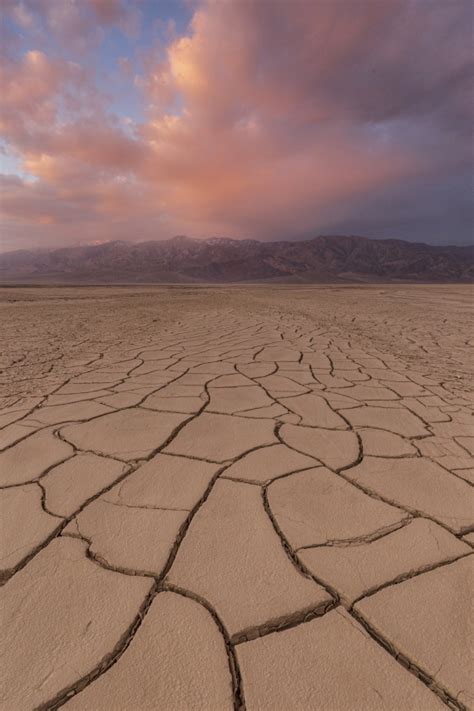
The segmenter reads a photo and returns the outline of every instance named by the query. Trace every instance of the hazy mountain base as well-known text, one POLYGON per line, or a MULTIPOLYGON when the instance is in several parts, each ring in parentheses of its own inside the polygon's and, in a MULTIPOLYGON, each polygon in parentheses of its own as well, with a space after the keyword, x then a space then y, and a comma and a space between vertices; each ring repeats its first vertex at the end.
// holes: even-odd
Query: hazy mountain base
POLYGON ((253 240, 237 240, 221 239, 195 240, 183 237, 157 242, 130 243, 117 241, 99 245, 11 252, 0 255, 0 280, 4 283, 63 283, 78 284, 133 283, 318 283, 351 282, 376 283, 392 281, 403 282, 471 282, 474 278, 474 247, 438 247, 395 240, 371 240, 361 237, 339 237, 335 236, 297 242, 260 242, 253 240))

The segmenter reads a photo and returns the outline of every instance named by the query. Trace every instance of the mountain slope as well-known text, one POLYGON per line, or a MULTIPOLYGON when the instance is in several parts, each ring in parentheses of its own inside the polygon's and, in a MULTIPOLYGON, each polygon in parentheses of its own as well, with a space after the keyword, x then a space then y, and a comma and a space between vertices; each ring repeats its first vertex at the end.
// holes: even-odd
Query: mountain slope
POLYGON ((117 241, 91 246, 81 246, 56 249, 24 250, 0 254, 0 282, 130 283, 173 282, 214 282, 219 283, 270 280, 293 282, 364 281, 455 281, 468 282, 474 280, 474 247, 440 247, 397 240, 376 240, 351 236, 321 236, 305 241, 260 242, 255 240, 235 240, 220 238, 201 240, 179 237, 163 241, 135 243, 117 241))

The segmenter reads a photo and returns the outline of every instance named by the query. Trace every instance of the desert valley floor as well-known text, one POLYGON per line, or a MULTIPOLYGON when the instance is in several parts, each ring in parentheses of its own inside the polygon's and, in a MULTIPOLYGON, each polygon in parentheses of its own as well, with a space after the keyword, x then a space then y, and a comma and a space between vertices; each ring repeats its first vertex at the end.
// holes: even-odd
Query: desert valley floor
POLYGON ((474 474, 472 289, 467 286, 181 286, 0 288, 0 317, 2 336, 0 436, 3 684, 1 708, 7 711, 66 708, 79 711, 224 711, 231 708, 252 711, 420 711, 474 708, 469 608, 474 542, 472 485, 474 474))

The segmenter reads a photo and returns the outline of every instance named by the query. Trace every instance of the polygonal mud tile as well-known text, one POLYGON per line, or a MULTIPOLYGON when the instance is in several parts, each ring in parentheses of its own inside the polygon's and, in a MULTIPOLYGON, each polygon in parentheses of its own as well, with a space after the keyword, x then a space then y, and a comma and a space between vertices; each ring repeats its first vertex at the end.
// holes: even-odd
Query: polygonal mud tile
POLYGON ((191 396, 189 397, 162 397, 159 391, 145 400, 141 405, 145 408, 158 411, 194 414, 198 412, 203 406, 206 400, 200 397, 191 396))
POLYGON ((158 454, 149 461, 142 465, 122 482, 109 491, 104 497, 107 501, 132 506, 148 506, 160 508, 174 508, 191 510, 203 495, 211 480, 218 470, 218 465, 183 457, 158 454))
POLYGON ((300 422, 300 416, 293 413, 287 413, 289 414, 285 414, 278 417, 278 421, 282 423, 297 424, 300 422))
POLYGON ((139 354, 141 359, 145 361, 160 361, 168 359, 174 356, 179 354, 180 350, 179 348, 175 349, 148 349, 148 348, 139 354))
POLYGON ((280 528, 294 549, 304 546, 351 539, 370 534, 395 524, 407 517, 403 511, 368 496, 337 475, 322 467, 310 469, 281 478, 269 485, 267 492, 269 506, 280 528))
MULTIPOLYGON (((73 394, 56 394, 49 396, 45 404, 49 407, 50 406, 68 405, 73 403, 91 400, 98 398, 110 396, 112 395, 112 390, 101 389, 90 392, 73 394)), ((69 419, 78 419, 74 417, 69 419)), ((34 418, 34 413, 31 417, 34 418)), ((41 413, 41 410, 37 411, 41 413)))
POLYGON ((245 364, 240 364, 237 369, 241 373, 249 378, 255 378, 264 377, 273 373, 276 368, 275 364, 271 363, 255 362, 245 364))
POLYGON ((249 421, 243 418, 217 414, 203 413, 186 425, 164 451, 172 454, 185 455, 220 462, 228 460, 256 447, 276 442, 274 431, 275 423, 271 420, 255 420, 249 421))
POLYGON ((54 532, 61 525, 62 520, 46 513, 41 506, 42 491, 36 483, 7 489, 0 490, 0 514, 2 520, 0 542, 0 557, 1 561, 0 580, 8 578, 16 567, 54 532))
POLYGON ((281 375, 272 375, 274 374, 260 378, 256 378, 257 382, 269 392, 272 397, 280 397, 291 396, 297 393, 308 393, 309 388, 281 375))
POLYGON ((278 418, 279 421, 282 416, 284 416, 288 413, 287 409, 280 405, 275 402, 273 405, 266 407, 259 408, 251 410, 244 411, 239 413, 240 416, 259 419, 260 418, 278 418))
POLYGON ((320 709, 330 711, 400 711, 422 711, 441 710, 445 706, 423 684, 400 665, 368 635, 362 627, 340 607, 322 617, 281 632, 238 645, 237 653, 248 711, 272 711, 320 709))
POLYGON ((177 363, 176 359, 165 358, 163 359, 150 361, 141 365, 133 370, 133 377, 138 376, 145 375, 156 372, 162 372, 168 367, 177 363))
POLYGON ((394 459, 375 457, 365 457, 360 464, 346 472, 347 477, 391 501, 412 510, 421 512, 444 524, 454 531, 459 533, 474 522, 474 499, 472 487, 457 477, 449 473, 434 462, 424 458, 394 459))
POLYGON ((317 459, 330 468, 339 469, 350 465, 356 462, 359 456, 359 445, 356 435, 351 431, 345 431, 307 427, 298 425, 284 424, 280 431, 280 436, 284 443, 293 448, 317 459))
POLYGON ((147 400, 147 402, 152 402, 154 397, 177 398, 181 397, 184 398, 192 398, 196 397, 199 398, 205 391, 204 385, 194 384, 182 384, 181 380, 171 383, 150 396, 147 400))
POLYGON ((152 585, 152 581, 142 577, 122 575, 103 569, 85 557, 85 543, 67 537, 54 540, 1 589, 3 666, 1 696, 6 709, 32 709, 47 703, 62 691, 90 672, 111 652, 133 622, 152 585))
POLYGON ((209 411, 224 413, 232 413, 259 408, 268 407, 275 403, 265 392, 262 388, 256 385, 251 386, 222 388, 218 388, 211 391, 211 395, 208 407, 209 411))
POLYGON ((26 423, 23 419, 21 422, 15 422, 8 425, 0 430, 0 450, 2 450, 25 438, 41 428, 39 424, 26 423))
POLYGON ((79 711, 95 711, 109 709, 116 711, 129 711, 133 709, 203 710, 208 709, 223 710, 233 708, 232 681, 224 641, 212 617, 204 607, 191 599, 169 592, 164 592, 157 595, 130 645, 118 662, 68 703, 69 708, 79 711))
POLYGON ((49 468, 73 455, 73 447, 54 436, 51 430, 47 429, 34 434, 11 447, 0 454, 0 484, 3 486, 17 484, 30 481, 38 477, 49 468))
POLYGON ((300 351, 295 350, 282 346, 272 346, 264 348, 261 352, 257 354, 256 359, 257 362, 264 361, 298 362, 301 357, 300 351))
POLYGON ((209 384, 209 389, 218 388, 236 387, 247 386, 251 386, 255 385, 251 379, 239 373, 231 375, 225 375, 219 376, 211 381, 209 384))
MULTIPOLYGON (((184 373, 176 382, 177 385, 199 385, 202 387, 207 383, 213 380, 214 376, 208 374, 196 373, 184 373)), ((228 376, 219 376, 224 378, 229 377, 231 378, 235 376, 232 375, 228 376)))
POLYGON ((232 374, 236 372, 235 368, 232 364, 225 362, 212 362, 210 363, 205 363, 193 366, 190 372, 195 373, 204 373, 212 375, 219 375, 232 374))
POLYGON ((116 409, 129 408, 137 405, 144 399, 144 394, 131 392, 118 392, 113 394, 109 393, 104 396, 101 396, 95 399, 101 403, 116 409))
POLYGON ((315 389, 323 389, 322 384, 317 380, 315 378, 309 369, 307 370, 302 366, 298 364, 299 370, 293 370, 296 364, 288 364, 288 368, 279 367, 279 373, 292 380, 302 385, 315 389))
POLYGON ((343 389, 353 387, 353 383, 349 380, 344 377, 337 377, 323 373, 318 373, 317 376, 319 382, 328 388, 334 389, 339 388, 343 389))
POLYGON ((384 368, 364 368, 364 372, 372 378, 376 380, 383 380, 387 382, 391 388, 391 382, 404 382, 408 383, 410 382, 406 376, 393 370, 388 370, 384 368))
POLYGON ((166 371, 154 371, 154 372, 142 375, 133 375, 127 379, 126 383, 132 384, 136 387, 147 386, 151 386, 155 389, 165 385, 175 378, 177 376, 176 372, 166 371))
POLYGON ((148 410, 136 408, 131 408, 103 416, 90 423, 71 425, 62 428, 61 432, 66 440, 73 443, 77 448, 85 450, 92 450, 99 454, 111 455, 124 460, 132 460, 145 457, 163 444, 180 424, 186 420, 186 416, 176 414, 152 412, 148 410))
POLYGON ((442 412, 439 407, 430 407, 425 405, 424 403, 412 398, 405 398, 403 402, 406 406, 409 409, 425 421, 431 423, 448 422, 450 418, 449 414, 442 412))
POLYGON ((417 454, 416 448, 408 441, 399 435, 382 430, 372 429, 361 429, 358 431, 362 441, 364 456, 368 455, 386 457, 403 457, 417 454))
POLYGON ((329 391, 324 391, 324 397, 330 406, 336 411, 342 411, 348 409, 360 408, 360 402, 356 400, 345 395, 338 394, 336 395, 329 391))
POLYGON ((96 385, 105 385, 109 386, 112 384, 120 382, 121 379, 120 374, 95 371, 89 371, 81 374, 70 380, 69 385, 87 385, 91 384, 96 385))
POLYGON ((462 436, 456 438, 457 443, 461 445, 469 454, 474 456, 474 436, 462 436))
POLYGON ((328 357, 322 353, 306 353, 303 355, 302 362, 304 364, 309 364, 315 370, 327 371, 328 373, 331 369, 331 363, 328 357))
POLYGON ((63 516, 69 516, 79 509, 87 500, 111 484, 127 471, 125 463, 88 453, 81 453, 53 468, 43 477, 41 482, 46 492, 45 502, 48 509, 55 514, 63 516))
POLYGON ((409 437, 416 437, 431 434, 419 418, 408 410, 400 407, 388 408, 377 406, 364 406, 360 408, 351 409, 341 411, 344 415, 354 427, 369 427, 391 431, 402 436, 409 437))
POLYGON ((474 578, 474 558, 470 556, 417 576, 399 584, 388 587, 357 603, 355 608, 374 629, 396 649, 448 691, 458 702, 470 708, 474 701, 474 677, 472 673, 472 648, 471 643, 472 621, 472 585, 474 578))
POLYGON ((344 430, 348 428, 347 423, 336 413, 332 410, 324 399, 314 394, 310 393, 294 397, 286 398, 281 398, 280 402, 291 411, 301 416, 301 425, 333 429, 340 429, 344 430))
POLYGON ((425 519, 414 519, 411 523, 376 540, 362 541, 356 545, 328 546, 320 546, 299 551, 298 556, 312 573, 336 589, 346 603, 350 603, 368 591, 413 571, 444 561, 452 559, 469 551, 469 547, 444 529, 432 522, 425 519))
POLYGON ((26 409, 9 412, 8 409, 0 409, 0 430, 15 422, 22 419, 29 411, 29 409, 26 409))
MULTIPOLYGON (((48 403, 51 397, 55 397, 67 395, 83 395, 87 398, 90 397, 94 397, 94 393, 98 390, 96 383, 90 384, 75 384, 72 382, 65 385, 56 391, 55 395, 48 397, 48 403)), ((104 387, 105 392, 109 387, 108 383, 105 389, 104 387)))
POLYGON ((77 526, 82 536, 90 541, 89 549, 96 558, 111 567, 133 572, 159 575, 163 570, 183 523, 188 515, 188 511, 168 510, 120 505, 109 503, 103 499, 98 499, 87 506, 77 517, 77 526))
POLYGON ((331 598, 323 588, 300 574, 287 557, 279 539, 265 511, 259 489, 255 486, 222 480, 216 483, 208 499, 195 516, 178 552, 167 578, 169 582, 198 594, 214 606, 231 635, 244 634, 251 628, 278 626, 284 620, 303 615, 330 602, 331 598))
POLYGON ((383 400, 384 401, 398 400, 399 398, 397 394, 385 387, 365 385, 355 385, 349 389, 343 388, 340 393, 337 388, 333 388, 332 393, 345 395, 362 402, 369 401, 383 400))
MULTIPOLYGON (((136 379, 132 377, 127 378, 124 382, 114 386, 110 389, 117 393, 127 392, 142 393, 143 397, 154 392, 158 389, 162 388, 176 376, 176 374, 169 373, 161 375, 160 380, 162 382, 146 382, 146 375, 136 379)), ((157 379, 156 374, 152 376, 157 379)))
POLYGON ((48 425, 58 424, 63 422, 85 420, 114 411, 111 408, 99 403, 87 401, 80 401, 82 402, 38 408, 28 419, 34 422, 38 422, 48 425))
POLYGON ((273 478, 303 469, 314 467, 316 463, 314 459, 293 450, 281 444, 277 444, 259 449, 249 453, 237 461, 224 471, 223 476, 234 479, 243 479, 264 484, 263 483, 273 478))
POLYGON ((473 425, 470 418, 469 422, 461 422, 454 419, 450 422, 433 424, 431 427, 432 432, 436 437, 448 439, 456 439, 460 437, 467 437, 472 436, 473 429, 473 425))
POLYGON ((436 436, 420 439, 416 444, 417 448, 423 456, 438 460, 441 465, 449 469, 456 468, 469 468, 474 467, 474 458, 467 454, 465 450, 451 438, 436 436))

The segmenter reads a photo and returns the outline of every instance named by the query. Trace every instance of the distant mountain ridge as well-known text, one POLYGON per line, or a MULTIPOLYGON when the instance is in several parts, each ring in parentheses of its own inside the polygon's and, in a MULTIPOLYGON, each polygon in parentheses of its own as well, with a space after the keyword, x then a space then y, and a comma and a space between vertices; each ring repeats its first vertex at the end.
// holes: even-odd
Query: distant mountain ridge
POLYGON ((115 241, 99 244, 48 249, 22 250, 0 254, 0 282, 7 283, 170 283, 204 282, 219 283, 271 281, 295 283, 400 281, 469 282, 474 281, 474 246, 435 246, 392 239, 382 240, 353 236, 321 236, 302 241, 261 242, 256 240, 237 240, 224 238, 194 239, 178 236, 169 240, 134 243, 115 241))

